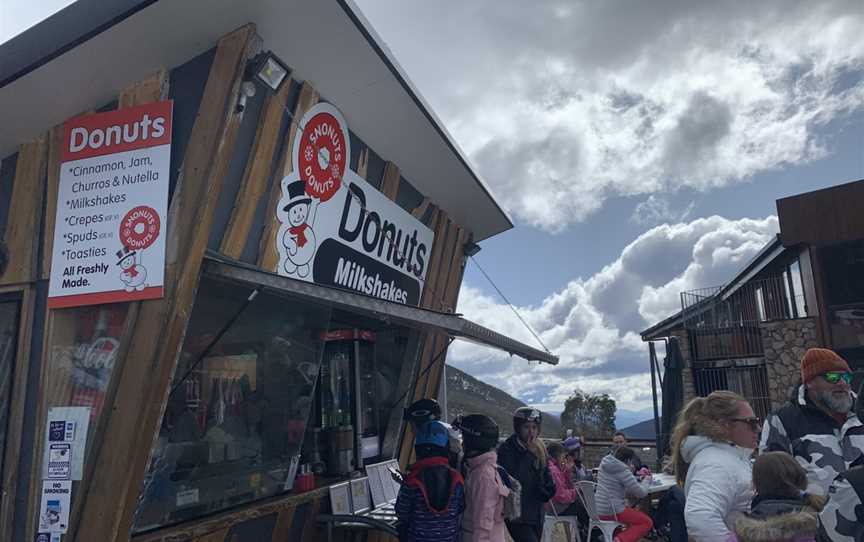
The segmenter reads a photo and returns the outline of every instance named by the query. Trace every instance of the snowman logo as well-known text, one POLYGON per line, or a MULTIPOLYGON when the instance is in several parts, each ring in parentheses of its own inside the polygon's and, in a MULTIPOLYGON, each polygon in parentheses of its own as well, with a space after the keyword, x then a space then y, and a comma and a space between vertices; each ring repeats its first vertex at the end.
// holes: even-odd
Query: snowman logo
POLYGON ((308 277, 310 270, 310 262, 314 256, 317 246, 316 236, 313 229, 318 203, 306 194, 304 181, 299 180, 291 182, 287 186, 288 202, 283 208, 288 220, 288 228, 284 231, 281 241, 287 255, 283 265, 284 270, 287 275, 296 275, 302 278, 308 277))
POLYGON ((124 245, 123 249, 117 252, 118 261, 116 265, 121 268, 120 278, 126 292, 140 291, 145 289, 146 285, 147 271, 145 267, 140 264, 140 257, 138 253, 124 245))

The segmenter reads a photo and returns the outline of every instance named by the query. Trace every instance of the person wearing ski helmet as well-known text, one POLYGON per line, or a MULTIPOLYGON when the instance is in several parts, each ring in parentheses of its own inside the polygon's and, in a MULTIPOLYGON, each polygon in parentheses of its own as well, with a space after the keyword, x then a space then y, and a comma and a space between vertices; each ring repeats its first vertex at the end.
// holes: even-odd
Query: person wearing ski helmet
POLYGON ((403 411, 403 419, 411 424, 416 434, 418 427, 429 421, 440 420, 442 411, 439 403, 435 399, 427 398, 423 398, 414 402, 403 411))
POLYGON ((418 427, 415 439, 415 452, 418 460, 410 468, 400 489, 395 506, 397 518, 397 529, 400 541, 421 542, 458 542, 460 534, 460 518, 465 508, 464 481, 462 475, 448 464, 449 446, 449 431, 445 424, 433 419, 418 427))
MULTIPOLYGON (((409 422, 416 436, 419 427, 429 421, 441 421, 442 411, 440 405, 435 399, 429 398, 424 398, 416 401, 403 411, 403 419, 409 422)), ((447 423, 443 425, 447 427, 449 435, 449 459, 451 467, 460 470, 462 455, 462 446, 457 432, 451 428, 447 423)))
POLYGON ((556 490, 554 482, 547 465, 545 449, 539 437, 543 417, 539 410, 529 407, 520 407, 514 412, 513 419, 514 433, 497 448, 498 463, 521 484, 521 504, 522 512, 520 517, 506 522, 507 529, 514 542, 539 542, 542 538, 545 515, 544 505, 554 496, 556 490))
POLYGON ((465 474, 466 507, 462 525, 462 542, 496 542, 505 540, 504 501, 510 491, 504 483, 498 471, 496 449, 499 439, 499 427, 490 417, 480 414, 473 414, 457 418, 453 424, 454 428, 461 431, 465 456, 463 463, 465 474))

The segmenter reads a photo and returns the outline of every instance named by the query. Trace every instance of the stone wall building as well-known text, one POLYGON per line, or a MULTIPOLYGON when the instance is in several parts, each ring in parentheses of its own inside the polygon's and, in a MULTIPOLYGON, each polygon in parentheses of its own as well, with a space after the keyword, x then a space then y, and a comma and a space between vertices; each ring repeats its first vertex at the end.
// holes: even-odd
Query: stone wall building
POLYGON ((808 348, 820 346, 834 349, 848 361, 853 371, 853 389, 864 391, 864 279, 864 217, 859 210, 864 203, 864 180, 777 200, 781 231, 725 285, 681 292, 681 311, 641 332, 643 341, 651 343, 651 366, 658 403, 667 402, 669 420, 661 420, 661 440, 667 438, 679 409, 693 397, 706 395, 716 390, 732 390, 748 398, 758 416, 763 417, 789 400, 790 394, 800 380, 800 359, 808 348), (663 361, 653 354, 658 350, 666 353, 663 361), (670 358, 681 362, 669 364, 670 358))

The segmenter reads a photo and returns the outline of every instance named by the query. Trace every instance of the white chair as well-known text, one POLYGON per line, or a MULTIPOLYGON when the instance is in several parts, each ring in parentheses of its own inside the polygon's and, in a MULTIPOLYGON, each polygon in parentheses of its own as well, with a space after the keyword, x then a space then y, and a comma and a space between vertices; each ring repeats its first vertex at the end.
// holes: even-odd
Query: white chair
POLYGON ((595 528, 599 529, 602 533, 606 542, 613 542, 614 538, 614 533, 617 528, 626 526, 618 521, 606 520, 600 520, 595 501, 596 482, 587 481, 578 481, 577 486, 578 494, 589 516, 589 529, 587 538, 590 542, 592 533, 595 528))
POLYGON ((555 521, 550 526, 549 518, 550 514, 547 513, 544 522, 543 540, 557 541, 561 537, 556 537, 554 532, 550 532, 550 528, 554 528, 563 519, 567 525, 564 529, 566 533, 569 533, 573 536, 567 536, 567 542, 581 542, 581 538, 579 532, 579 524, 576 516, 559 516, 553 504, 550 508, 555 521))

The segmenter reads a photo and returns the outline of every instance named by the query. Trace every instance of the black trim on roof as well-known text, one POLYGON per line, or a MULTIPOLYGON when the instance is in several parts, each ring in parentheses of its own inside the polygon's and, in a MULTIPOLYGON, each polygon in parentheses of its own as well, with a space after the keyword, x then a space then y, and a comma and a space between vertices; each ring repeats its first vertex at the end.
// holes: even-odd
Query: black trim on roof
POLYGON ((109 2, 102 0, 78 0, 9 40, 0 45, 0 89, 92 38, 159 0, 113 0, 109 2))

